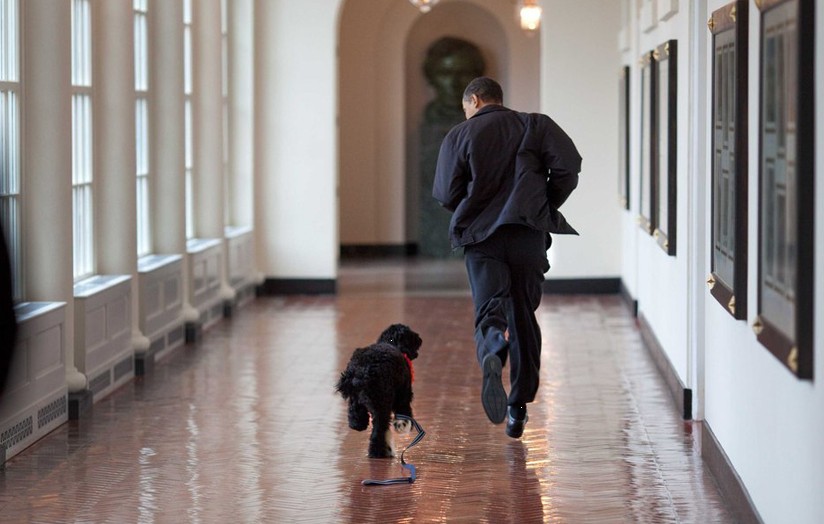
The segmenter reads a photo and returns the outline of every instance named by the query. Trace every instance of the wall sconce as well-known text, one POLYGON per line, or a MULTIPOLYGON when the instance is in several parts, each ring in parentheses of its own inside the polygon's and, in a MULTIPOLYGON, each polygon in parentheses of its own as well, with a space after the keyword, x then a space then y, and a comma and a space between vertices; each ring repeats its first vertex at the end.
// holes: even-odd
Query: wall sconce
POLYGON ((427 13, 431 10, 433 6, 439 2, 439 0, 410 0, 410 3, 419 9, 423 13, 427 13))
POLYGON ((538 0, 523 0, 523 1, 520 11, 520 18, 521 28, 528 33, 534 33, 540 28, 542 9, 538 4, 538 0))

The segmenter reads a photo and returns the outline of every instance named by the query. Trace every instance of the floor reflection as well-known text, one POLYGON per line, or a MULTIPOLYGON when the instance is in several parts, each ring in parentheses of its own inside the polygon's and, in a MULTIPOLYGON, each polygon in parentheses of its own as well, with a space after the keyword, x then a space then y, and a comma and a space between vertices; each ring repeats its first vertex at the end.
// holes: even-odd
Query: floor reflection
MULTIPOLYGON (((338 297, 260 298, 209 330, 199 343, 182 348, 157 365, 153 374, 129 384, 95 405, 90 417, 67 424, 9 462, 0 475, 0 513, 2 522, 495 522, 730 522, 729 516, 686 426, 678 417, 667 390, 644 351, 632 319, 618 297, 546 297, 538 313, 544 337, 542 385, 523 438, 515 441, 487 421, 479 402, 480 380, 472 346, 472 308, 460 263, 416 263, 380 262, 343 267, 338 297), (406 322, 422 335, 424 343, 416 364, 414 413, 428 435, 405 456, 417 468, 418 482, 391 486, 362 486, 364 479, 405 476, 398 461, 366 458, 368 433, 348 430, 344 402, 334 394, 333 385, 355 348, 371 343, 389 323, 406 322)), ((413 434, 398 437, 398 446, 408 445, 413 434)))

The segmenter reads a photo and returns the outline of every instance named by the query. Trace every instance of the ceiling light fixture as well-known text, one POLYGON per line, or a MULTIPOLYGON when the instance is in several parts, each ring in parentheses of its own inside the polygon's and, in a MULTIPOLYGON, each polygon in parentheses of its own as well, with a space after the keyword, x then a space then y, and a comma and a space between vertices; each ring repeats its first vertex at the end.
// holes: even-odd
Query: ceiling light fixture
POLYGON ((436 4, 437 4, 439 0, 410 0, 411 4, 418 8, 422 13, 428 13, 432 8, 436 4))
POLYGON ((529 33, 535 33, 540 27, 542 13, 542 9, 538 4, 538 0, 523 0, 522 6, 520 10, 520 18, 521 28, 529 33))

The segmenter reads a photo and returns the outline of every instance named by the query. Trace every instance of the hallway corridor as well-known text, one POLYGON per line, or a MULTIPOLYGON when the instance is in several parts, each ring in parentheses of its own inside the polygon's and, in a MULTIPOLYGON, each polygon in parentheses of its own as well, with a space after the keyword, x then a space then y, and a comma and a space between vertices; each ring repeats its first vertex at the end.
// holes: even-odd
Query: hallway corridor
MULTIPOLYGON (((0 475, 0 520, 4 522, 166 522, 241 523, 542 522, 587 523, 646 522, 723 523, 732 521, 698 452, 698 430, 680 420, 664 384, 643 347, 634 320, 619 296, 545 296, 538 315, 544 338, 541 388, 523 438, 515 441, 487 421, 479 400, 480 376, 472 345, 472 309, 460 261, 433 264, 383 262, 342 267, 337 296, 301 296, 257 299, 205 333, 201 342, 182 347, 157 365, 151 375, 128 384, 94 406, 89 416, 67 423, 7 463, 0 475), (417 483, 365 488, 360 480, 401 476, 398 461, 366 459, 367 434, 347 429, 345 402, 334 394, 333 386, 354 348, 370 344, 389 323, 406 322, 422 335, 423 345, 415 365, 415 416, 428 435, 405 456, 418 469, 417 483)), ((396 438, 400 447, 410 442, 412 434, 396 438)))

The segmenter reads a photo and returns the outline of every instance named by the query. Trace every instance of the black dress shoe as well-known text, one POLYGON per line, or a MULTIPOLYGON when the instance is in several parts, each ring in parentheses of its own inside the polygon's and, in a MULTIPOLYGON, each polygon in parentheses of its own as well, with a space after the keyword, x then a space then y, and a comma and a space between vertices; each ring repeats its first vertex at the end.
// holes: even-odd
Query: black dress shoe
POLYGON ((481 396, 482 404, 487 415, 490 421, 496 424, 503 422, 506 416, 507 400, 507 395, 502 384, 502 365, 500 359, 494 354, 487 354, 482 363, 483 375, 483 380, 481 396))
POLYGON ((528 415, 524 408, 524 415, 522 419, 515 418, 515 408, 512 406, 508 406, 507 413, 507 422, 505 431, 508 436, 514 438, 520 438, 523 434, 524 429, 528 419, 528 415))

